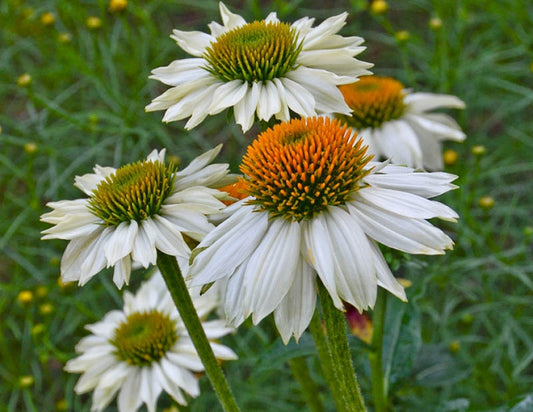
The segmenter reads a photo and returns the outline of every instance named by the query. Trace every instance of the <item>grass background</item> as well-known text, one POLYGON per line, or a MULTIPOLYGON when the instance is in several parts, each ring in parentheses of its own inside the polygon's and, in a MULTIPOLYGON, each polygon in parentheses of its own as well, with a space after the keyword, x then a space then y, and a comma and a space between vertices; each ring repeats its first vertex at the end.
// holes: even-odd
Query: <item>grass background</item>
MULTIPOLYGON (((409 305, 389 300, 385 363, 390 370, 392 402, 397 411, 533 411, 533 261, 533 193, 533 120, 532 113, 533 5, 519 0, 480 1, 391 0, 386 15, 372 15, 365 0, 329 1, 326 9, 320 1, 233 1, 225 3, 248 20, 264 18, 272 9, 287 22, 306 15, 321 19, 348 10, 348 24, 341 33, 365 37, 367 49, 359 58, 375 63, 374 73, 396 77, 413 90, 456 94, 466 102, 467 109, 454 114, 468 135, 466 142, 445 145, 458 153, 458 161, 445 169, 459 176, 460 189, 441 197, 461 215, 459 224, 445 226, 456 242, 455 250, 442 257, 399 259, 391 254, 397 275, 412 280, 409 305), (478 201, 486 195, 495 200, 493 208, 482 208, 478 201), (434 16, 441 19, 442 27, 433 30, 428 23, 434 16), (471 148, 483 144, 486 154, 474 155, 471 148)), ((123 13, 110 13, 107 0, 0 1, 0 380, 0 411, 90 411, 90 396, 76 396, 72 390, 78 376, 61 371, 65 362, 74 356, 74 345, 86 333, 82 326, 99 320, 107 311, 121 307, 121 293, 113 286, 108 272, 100 274, 83 288, 58 286, 59 260, 67 242, 38 240, 45 226, 38 221, 48 201, 82 197, 73 184, 73 176, 90 172, 95 163, 116 166, 143 158, 154 148, 166 148, 185 163, 218 143, 226 143, 221 158, 236 168, 248 142, 255 136, 255 129, 243 136, 238 126, 228 124, 224 115, 212 117, 190 132, 183 131, 184 122, 161 123, 162 112, 145 113, 143 107, 166 88, 148 78, 150 70, 186 56, 168 36, 173 28, 206 31, 208 22, 219 19, 217 1, 131 1, 123 13), (87 17, 100 17, 101 28, 88 28, 87 17), (32 299, 25 304, 19 300, 20 291, 31 291, 32 299), (21 86, 19 76, 29 73, 32 83, 21 86), (47 25, 42 16, 52 12, 55 20, 47 25)), ((222 340, 236 350, 241 360, 223 365, 239 402, 245 411, 300 411, 306 408, 285 361, 304 354, 327 405, 332 405, 316 365, 312 341, 305 335, 299 345, 282 346, 268 319, 259 328, 241 327, 238 334, 222 340)), ((364 345, 355 337, 350 340, 364 392, 371 409, 368 367, 364 345)), ((201 397, 191 402, 191 411, 219 410, 204 376, 201 397)), ((133 275, 131 290, 136 288, 143 276, 133 275)), ((162 398, 159 405, 169 405, 168 399, 162 398)))

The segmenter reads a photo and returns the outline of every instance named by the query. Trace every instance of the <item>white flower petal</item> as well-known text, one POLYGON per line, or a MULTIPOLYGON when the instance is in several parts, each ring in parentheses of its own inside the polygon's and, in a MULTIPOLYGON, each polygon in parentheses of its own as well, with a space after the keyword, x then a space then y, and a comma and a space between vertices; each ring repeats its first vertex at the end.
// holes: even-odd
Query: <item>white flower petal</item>
POLYGON ((227 220, 209 233, 199 245, 198 248, 208 247, 197 255, 189 271, 189 279, 191 279, 191 286, 196 286, 212 282, 221 277, 229 275, 255 250, 267 229, 268 223, 268 213, 262 212, 254 212, 254 207, 246 206, 239 210, 227 220))
POLYGON ((304 240, 305 254, 314 268, 317 272, 320 279, 328 291, 336 307, 341 310, 343 309, 343 304, 337 290, 336 279, 336 273, 335 254, 328 230, 326 220, 323 213, 316 216, 310 221, 302 223, 302 227, 304 236, 304 240))
POLYGON ((374 305, 377 291, 377 276, 374 261, 370 258, 372 254, 368 239, 356 220, 352 218, 350 214, 340 207, 330 207, 325 215, 326 226, 331 242, 335 264, 335 279, 338 293, 342 300, 348 302, 359 310, 364 310, 374 305))
POLYGON ((131 374, 126 378, 123 384, 118 397, 118 408, 119 412, 133 412, 137 410, 142 404, 142 400, 140 395, 141 391, 141 370, 133 370, 131 374))
POLYGON ((210 35, 202 32, 196 31, 190 31, 190 32, 174 29, 173 33, 170 37, 176 41, 179 46, 188 53, 193 56, 202 57, 204 54, 206 49, 215 39, 210 35))
POLYGON ((429 200, 420 196, 400 191, 369 186, 361 189, 356 194, 357 201, 363 201, 367 204, 410 218, 429 219, 437 217, 446 220, 455 222, 458 216, 451 208, 439 202, 429 200))
POLYGON ((293 334, 297 342, 309 324, 316 308, 316 273, 303 259, 299 259, 293 283, 289 290, 274 312, 275 323, 284 343, 287 344, 293 334))
POLYGON ((453 246, 453 241, 439 229, 422 219, 409 219, 380 209, 376 209, 359 202, 354 202, 347 204, 351 214, 358 219, 364 231, 373 239, 385 245, 402 251, 407 253, 420 254, 444 254, 444 249, 451 249, 453 246))
POLYGON ((243 281, 247 283, 243 301, 245 313, 253 313, 253 321, 255 325, 277 307, 292 285, 299 258, 300 242, 300 227, 298 222, 290 222, 280 218, 271 221, 263 238, 249 258, 245 277, 243 281))
POLYGON ((138 226, 137 221, 133 220, 129 222, 123 222, 115 227, 105 246, 105 255, 108 263, 108 267, 114 265, 115 263, 131 253, 133 249, 133 247, 138 230, 138 226))
POLYGON ((212 103, 209 109, 209 114, 212 115, 216 114, 229 107, 234 106, 240 102, 245 96, 249 88, 249 86, 247 82, 240 80, 234 80, 224 84, 216 89, 213 96, 212 103))
POLYGON ((419 93, 412 93, 405 95, 404 102, 408 107, 408 111, 418 113, 429 111, 440 108, 454 108, 461 109, 465 108, 465 104, 462 100, 455 96, 451 95, 417 92, 419 93))
POLYGON ((370 174, 363 179, 372 186, 375 186, 412 193, 423 197, 430 198, 440 195, 450 190, 458 188, 452 182, 458 177, 449 173, 439 172, 426 173, 414 171, 410 168, 401 166, 389 165, 383 168, 380 173, 370 174))

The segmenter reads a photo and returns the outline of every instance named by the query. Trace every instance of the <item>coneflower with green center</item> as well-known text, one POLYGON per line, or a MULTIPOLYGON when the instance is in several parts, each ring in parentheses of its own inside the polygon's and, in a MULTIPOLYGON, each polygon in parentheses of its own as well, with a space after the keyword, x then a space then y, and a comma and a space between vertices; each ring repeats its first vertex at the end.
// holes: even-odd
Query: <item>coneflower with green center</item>
POLYGON ((106 267, 114 267, 113 279, 118 288, 129 282, 132 263, 145 267, 156 264, 158 250, 164 253, 186 261, 190 254, 190 249, 183 236, 199 241, 213 228, 206 215, 219 212, 225 205, 219 200, 224 196, 213 187, 222 186, 230 182, 227 164, 210 164, 219 151, 219 147, 198 157, 187 167, 180 171, 164 160, 165 150, 152 152, 145 160, 118 168, 95 166, 94 173, 76 177, 75 186, 82 190, 88 198, 47 203, 54 210, 42 216, 40 220, 55 225, 44 231, 43 239, 64 239, 70 241, 63 255, 61 263, 61 274, 63 282, 76 281, 82 286, 93 276, 106 267))
POLYGON ((240 16, 229 11, 224 4, 219 3, 223 26, 213 21, 209 26, 211 33, 174 31, 172 37, 182 49, 194 57, 173 61, 170 65, 153 70, 151 78, 158 80, 172 87, 146 107, 147 111, 166 110, 163 121, 167 122, 190 118, 184 127, 190 129, 199 124, 209 115, 213 115, 229 108, 233 109, 235 120, 245 131, 249 130, 256 119, 268 121, 273 117, 284 122, 295 115, 308 116, 324 113, 338 113, 349 114, 351 110, 343 100, 337 86, 355 82, 360 75, 369 74, 367 70, 373 65, 358 60, 354 57, 364 50, 362 37, 344 37, 337 34, 345 24, 347 13, 329 18, 316 27, 312 18, 303 18, 291 24, 280 22, 275 13, 270 13, 265 20, 248 23, 240 16))
POLYGON ((337 114, 336 117, 347 123, 356 130, 369 148, 369 152, 380 158, 386 158, 395 163, 417 168, 425 168, 429 170, 443 170, 442 142, 446 140, 461 141, 466 137, 455 120, 447 114, 431 111, 450 108, 461 109, 465 107, 465 103, 455 96, 429 93, 413 93, 397 80, 389 77, 371 76, 363 76, 355 83, 339 86, 346 102, 353 111, 350 115, 337 114))
POLYGON ((453 247, 453 242, 446 234, 425 220, 433 218, 455 221, 458 215, 444 204, 429 199, 456 187, 450 183, 457 177, 451 174, 418 172, 410 168, 372 162, 360 139, 350 128, 336 120, 316 117, 285 122, 266 130, 249 146, 241 166, 245 184, 241 191, 247 191, 249 196, 232 205, 233 214, 206 236, 199 245, 188 273, 192 285, 202 285, 222 280, 225 288, 224 308, 229 321, 236 327, 251 315, 255 325, 272 312, 281 337, 286 344, 293 335, 297 340, 309 324, 316 307, 317 275, 338 310, 344 310, 344 301, 361 311, 374 306, 378 285, 402 299, 406 299, 404 291, 392 274, 379 248, 378 243, 409 253, 422 254, 442 254, 453 247))
MULTIPOLYGON (((80 394, 94 390, 91 410, 99 412, 105 409, 118 393, 118 412, 135 412, 145 403, 148 411, 155 412, 159 395, 164 391, 182 406, 187 404, 186 394, 191 397, 197 397, 200 392, 198 380, 194 373, 204 372, 204 368, 160 274, 156 272, 149 280, 143 283, 135 295, 125 291, 123 311, 115 310, 107 314, 102 321, 85 326, 92 334, 82 339, 76 347, 79 356, 68 361, 65 368, 69 372, 82 374, 75 387, 75 391, 80 394)), ((233 360, 237 358, 236 354, 229 348, 213 341, 235 331, 218 318, 201 322, 217 360, 233 360)), ((217 291, 209 291, 200 297, 199 290, 191 291, 194 304, 200 318, 205 319, 211 311, 219 305, 217 291)))

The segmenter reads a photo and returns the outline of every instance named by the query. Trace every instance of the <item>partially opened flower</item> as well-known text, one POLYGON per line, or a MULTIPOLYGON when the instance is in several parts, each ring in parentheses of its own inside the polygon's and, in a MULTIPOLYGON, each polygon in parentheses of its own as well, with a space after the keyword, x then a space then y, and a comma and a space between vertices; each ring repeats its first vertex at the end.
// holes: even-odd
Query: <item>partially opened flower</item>
POLYGON ((364 76, 356 83, 339 86, 346 102, 354 112, 350 116, 342 115, 337 116, 359 132, 365 144, 369 146, 369 153, 389 159, 394 163, 431 170, 439 170, 443 169, 442 150, 442 141, 447 140, 462 141, 466 137, 455 120, 446 114, 432 111, 442 108, 464 108, 466 104, 457 97, 450 95, 427 93, 411 93, 398 81, 392 78, 375 76, 364 76))
MULTIPOLYGON (((123 311, 115 310, 108 313, 101 322, 85 326, 92 334, 81 339, 76 348, 79 356, 67 362, 65 369, 69 372, 82 374, 75 387, 76 393, 81 394, 94 390, 91 411, 102 411, 118 393, 118 412, 134 412, 144 404, 150 412, 155 411, 158 397, 164 391, 180 404, 185 405, 187 401, 183 392, 193 397, 199 396, 199 385, 194 373, 202 372, 204 368, 160 274, 156 272, 151 279, 143 284, 135 295, 125 292, 123 311)), ((191 293, 199 317, 203 319, 219 304, 217 295, 209 292, 201 297, 197 289, 191 293)), ((201 322, 208 339, 214 340, 234 331, 221 320, 215 319, 201 322)), ((218 360, 232 360, 237 358, 236 354, 226 346, 215 342, 209 342, 218 360)))
POLYGON ((172 87, 146 107, 146 111, 167 110, 162 121, 169 122, 190 117, 185 127, 190 129, 202 122, 206 116, 218 113, 228 108, 233 108, 235 120, 246 131, 251 128, 256 118, 267 121, 273 117, 280 120, 290 120, 290 111, 302 116, 311 116, 321 113, 335 112, 349 114, 350 110, 336 86, 356 81, 358 76, 371 73, 366 70, 371 64, 359 61, 353 57, 363 51, 363 39, 359 37, 344 37, 336 33, 345 25, 347 13, 329 18, 315 28, 313 18, 303 18, 291 24, 280 22, 275 13, 270 13, 265 20, 248 23, 240 16, 229 11, 224 4, 219 3, 223 26, 213 21, 209 26, 211 34, 174 30, 172 37, 182 49, 194 57, 175 61, 168 66, 155 69, 151 77, 172 87))
POLYGON ((165 149, 159 152, 155 150, 144 160, 117 168, 96 166, 94 173, 76 177, 75 186, 82 190, 88 198, 47 203, 54 210, 42 216, 40 220, 55 225, 44 231, 43 239, 64 239, 70 241, 63 255, 61 263, 61 275, 64 282, 77 280, 81 286, 105 267, 114 267, 113 280, 119 288, 128 283, 133 262, 145 267, 156 263, 157 250, 182 259, 189 259, 190 249, 183 235, 198 241, 213 228, 206 215, 219 212, 225 205, 219 200, 223 196, 220 191, 210 187, 222 186, 228 183, 228 164, 210 164, 220 150, 220 146, 194 159, 189 166, 177 173, 173 164, 166 164, 164 160, 165 149))
POLYGON ((402 287, 393 276, 378 246, 378 242, 407 253, 440 254, 453 246, 452 240, 443 232, 425 220, 433 218, 455 221, 458 215, 443 203, 427 200, 456 187, 451 182, 457 177, 446 173, 427 173, 385 163, 371 163, 361 140, 339 121, 326 118, 308 118, 282 123, 262 133, 249 147, 240 168, 246 177, 248 197, 232 205, 234 213, 204 238, 188 272, 193 286, 217 281, 226 282, 224 304, 227 317, 236 327, 251 315, 255 324, 273 311, 277 327, 285 343, 293 334, 297 340, 308 325, 315 309, 317 276, 329 293, 336 307, 342 311, 344 301, 361 311, 374 305, 378 285, 402 299, 406 298, 402 287))

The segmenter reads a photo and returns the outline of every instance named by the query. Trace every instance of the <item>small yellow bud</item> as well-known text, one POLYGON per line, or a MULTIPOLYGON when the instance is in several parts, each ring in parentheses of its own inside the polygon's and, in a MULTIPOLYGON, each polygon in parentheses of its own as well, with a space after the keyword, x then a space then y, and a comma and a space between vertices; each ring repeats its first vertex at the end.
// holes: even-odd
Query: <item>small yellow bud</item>
POLYGON ((41 334, 45 329, 45 325, 41 323, 38 323, 33 326, 30 331, 33 336, 35 336, 41 334))
POLYGON ((55 17, 53 13, 49 12, 45 12, 40 16, 40 20, 43 25, 48 26, 53 24, 55 20, 55 17))
POLYGON ((460 351, 461 347, 461 345, 459 341, 453 341, 449 343, 449 349, 451 353, 456 353, 460 351))
POLYGON ((41 305, 40 304, 39 310, 41 314, 46 315, 47 315, 53 312, 55 308, 54 307, 51 303, 45 303, 41 305))
POLYGON ((72 41, 72 37, 70 33, 65 32, 63 33, 59 33, 57 37, 58 42, 63 44, 68 43, 72 41))
POLYGON ((25 87, 29 86, 32 82, 32 77, 28 73, 24 73, 17 78, 17 85, 21 87, 25 87))
POLYGON ((95 16, 91 16, 86 19, 86 24, 88 28, 94 30, 99 29, 102 25, 102 21, 100 17, 95 16))
POLYGON ((388 10, 388 5, 386 1, 382 0, 373 0, 370 6, 370 9, 371 13, 379 15, 385 14, 388 10))
POLYGON ((445 164, 449 166, 453 165, 457 162, 458 158, 458 155, 456 151, 451 149, 449 149, 444 151, 443 156, 443 160, 445 164))
POLYGON ((404 278, 397 278, 397 280, 403 288, 408 288, 412 286, 412 281, 409 280, 404 278))
POLYGON ((442 26, 442 20, 438 17, 434 17, 429 20, 429 27, 433 30, 439 30, 442 26))
POLYGON ((471 152, 473 154, 476 156, 480 156, 484 154, 486 151, 486 150, 485 146, 481 145, 476 145, 472 147, 471 152))
POLYGON ((24 151, 28 154, 33 154, 38 151, 38 146, 33 142, 29 142, 25 144, 24 145, 24 151))
POLYGON ((24 375, 26 376, 22 376, 19 378, 19 382, 20 386, 26 388, 31 386, 34 384, 34 380, 33 376, 29 375, 24 375))
POLYGON ((37 287, 35 293, 38 296, 36 297, 42 298, 46 297, 48 293, 48 287, 43 285, 41 285, 37 287))
POLYGON ((478 201, 478 206, 485 210, 489 210, 494 206, 495 202, 495 201, 492 197, 488 196, 482 196, 478 201))
POLYGON ((57 401, 55 406, 56 406, 57 411, 66 411, 68 407, 68 403, 67 403, 66 399, 61 399, 57 401))
POLYGON ((410 37, 410 33, 408 31, 404 30, 403 30, 395 33, 395 37, 398 42, 403 43, 408 41, 410 37))
POLYGON ((19 293, 17 299, 22 304, 27 304, 32 302, 34 297, 33 292, 29 290, 24 290, 20 292, 19 293))
POLYGON ((524 228, 524 234, 528 237, 533 236, 533 226, 529 226, 529 225, 524 228))
POLYGON ((128 1, 126 0, 110 0, 109 3, 109 11, 112 13, 117 13, 122 11, 126 9, 128 5, 128 1))

